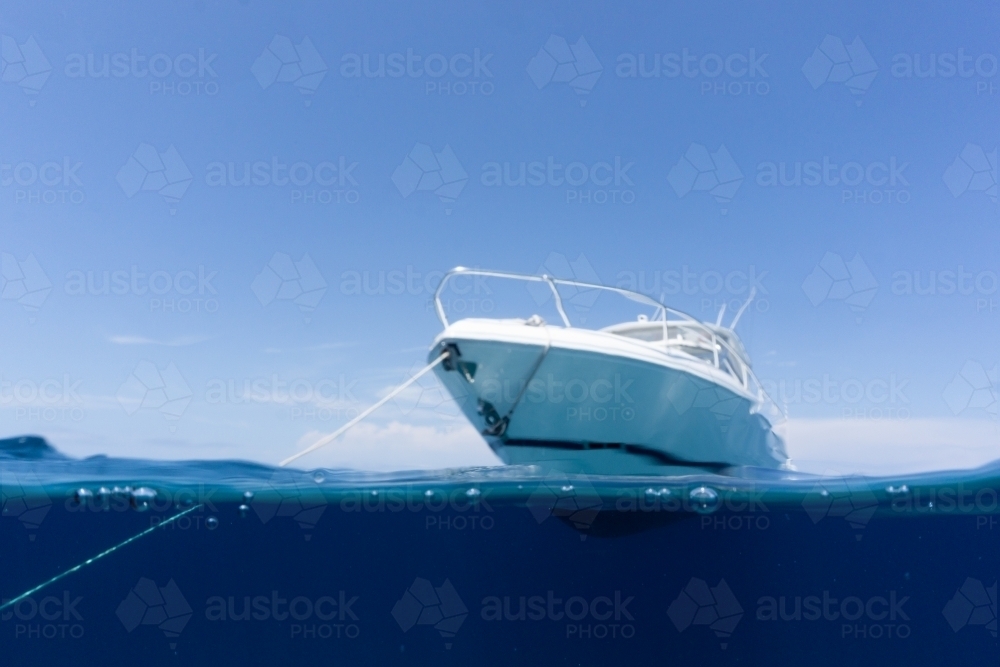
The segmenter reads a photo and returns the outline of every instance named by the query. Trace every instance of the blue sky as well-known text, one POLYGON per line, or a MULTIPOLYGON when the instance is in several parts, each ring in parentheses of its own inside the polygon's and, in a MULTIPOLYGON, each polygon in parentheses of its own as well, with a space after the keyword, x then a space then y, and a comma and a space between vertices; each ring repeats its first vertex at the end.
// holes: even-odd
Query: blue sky
MULTIPOLYGON (((635 282, 665 293, 671 305, 712 320, 720 302, 741 300, 751 272, 762 289, 741 327, 759 375, 787 405, 806 459, 851 461, 847 442, 893 447, 891 458, 921 458, 919 446, 974 446, 994 459, 1000 307, 996 154, 999 95, 996 4, 958 10, 928 3, 903 14, 863 3, 827 7, 708 4, 678 8, 650 2, 625 8, 593 2, 511 6, 284 3, 249 0, 142 7, 117 2, 84 8, 65 2, 8 3, 0 14, 5 69, 0 92, 0 252, 5 253, 0 366, 0 432, 44 434, 66 451, 163 458, 234 457, 274 462, 336 427, 419 366, 439 325, 427 303, 436 276, 456 264, 529 272, 573 263, 608 284, 635 282), (149 376, 172 377, 170 406, 140 407, 132 402, 149 376), (236 405, 211 390, 258 380, 269 399, 236 405), (304 297, 279 289, 268 267, 297 272, 304 297), (379 273, 410 276, 409 288, 377 290, 379 273), (280 386, 297 384, 301 399, 283 399, 280 386), (370 290, 350 282, 368 273, 370 290)), ((373 424, 306 463, 380 468, 490 463, 493 457, 427 384, 426 393, 389 406, 373 424)), ((503 288, 489 283, 448 298, 455 308, 498 307, 503 288)))

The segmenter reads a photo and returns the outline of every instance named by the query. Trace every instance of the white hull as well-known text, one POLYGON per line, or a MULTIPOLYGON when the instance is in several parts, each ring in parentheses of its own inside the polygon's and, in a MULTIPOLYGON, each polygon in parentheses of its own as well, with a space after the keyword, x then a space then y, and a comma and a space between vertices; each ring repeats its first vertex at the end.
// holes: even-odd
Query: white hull
POLYGON ((607 332, 541 324, 534 327, 523 320, 466 319, 450 324, 436 339, 429 356, 435 358, 448 347, 455 357, 434 372, 497 454, 507 463, 543 463, 566 471, 613 474, 689 471, 695 469, 718 471, 734 466, 785 468, 788 464, 783 441, 773 431, 775 416, 767 414, 761 400, 730 374, 696 359, 668 353, 644 342, 607 332))

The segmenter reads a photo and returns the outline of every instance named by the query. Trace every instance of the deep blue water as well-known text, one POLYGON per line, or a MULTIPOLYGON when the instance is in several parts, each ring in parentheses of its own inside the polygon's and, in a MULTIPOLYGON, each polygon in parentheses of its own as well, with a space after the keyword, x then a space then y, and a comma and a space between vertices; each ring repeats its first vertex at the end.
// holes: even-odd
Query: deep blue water
POLYGON ((1000 464, 965 472, 893 478, 735 479, 709 475, 653 479, 560 476, 529 468, 480 469, 379 476, 345 471, 290 471, 237 462, 165 462, 64 457, 39 439, 0 440, 0 597, 7 601, 154 525, 162 526, 0 611, 0 649, 7 665, 56 664, 125 658, 148 665, 625 664, 731 664, 996 664, 1000 464))

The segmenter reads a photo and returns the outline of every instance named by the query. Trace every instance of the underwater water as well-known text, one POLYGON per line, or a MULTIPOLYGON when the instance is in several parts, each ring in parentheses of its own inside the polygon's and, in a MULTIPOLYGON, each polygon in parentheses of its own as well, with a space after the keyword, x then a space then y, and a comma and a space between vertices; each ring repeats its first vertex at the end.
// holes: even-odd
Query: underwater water
POLYGON ((804 662, 815 665, 910 663, 996 664, 1000 464, 963 472, 889 478, 792 476, 750 479, 706 475, 651 478, 563 475, 523 466, 390 475, 328 470, 297 471, 236 462, 157 462, 94 457, 82 460, 66 458, 40 438, 0 440, 0 599, 0 648, 6 664, 48 664, 141 656, 144 665, 327 664, 548 664, 603 665, 655 660, 675 664, 750 664, 804 662))

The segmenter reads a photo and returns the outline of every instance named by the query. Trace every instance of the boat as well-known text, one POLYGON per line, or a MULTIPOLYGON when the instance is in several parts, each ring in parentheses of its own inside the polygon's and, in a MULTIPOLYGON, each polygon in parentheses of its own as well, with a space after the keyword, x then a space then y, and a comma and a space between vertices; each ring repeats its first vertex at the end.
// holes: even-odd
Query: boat
POLYGON ((752 370, 748 353, 734 329, 753 297, 752 292, 726 327, 722 323, 725 305, 714 323, 704 322, 636 291, 569 279, 457 267, 443 276, 434 296, 434 307, 443 327, 430 349, 428 361, 439 360, 433 371, 465 415, 505 464, 536 465, 567 473, 604 474, 674 474, 693 473, 740 474, 747 470, 793 470, 779 430, 785 415, 767 395, 752 370), (448 283, 459 276, 475 276, 548 285, 559 321, 548 322, 536 313, 524 319, 472 317, 450 321, 440 298, 448 283), (632 320, 597 329, 572 325, 566 312, 559 288, 612 292, 647 310, 632 320))

